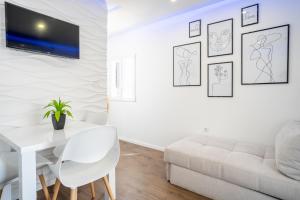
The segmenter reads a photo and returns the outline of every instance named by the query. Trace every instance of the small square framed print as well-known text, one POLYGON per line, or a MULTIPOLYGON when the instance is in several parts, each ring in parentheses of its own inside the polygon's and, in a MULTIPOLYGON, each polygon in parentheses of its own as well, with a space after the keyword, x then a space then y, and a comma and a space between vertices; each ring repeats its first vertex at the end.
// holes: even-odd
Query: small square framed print
POLYGON ((258 24, 259 22, 259 4, 253 4, 255 5, 248 6, 241 9, 241 15, 242 27, 248 26, 251 25, 258 24))
POLYGON ((197 21, 193 21, 189 23, 189 38, 198 37, 196 36, 201 36, 201 20, 195 20, 197 21))

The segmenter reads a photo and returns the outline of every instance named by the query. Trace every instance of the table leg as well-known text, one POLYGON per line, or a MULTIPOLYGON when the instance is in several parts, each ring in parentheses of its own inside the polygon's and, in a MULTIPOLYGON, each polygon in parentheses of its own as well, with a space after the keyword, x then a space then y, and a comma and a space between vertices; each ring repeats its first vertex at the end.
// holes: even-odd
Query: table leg
POLYGON ((19 153, 19 191, 20 199, 23 200, 36 200, 37 196, 36 195, 36 153, 34 152, 21 152, 23 153, 19 153))
MULTIPOLYGON (((116 200, 116 186, 115 173, 115 169, 114 169, 110 171, 108 176, 109 180, 109 183, 111 187, 113 194, 113 195, 116 200)), ((105 200, 109 200, 110 199, 108 194, 106 190, 104 198, 105 200)))

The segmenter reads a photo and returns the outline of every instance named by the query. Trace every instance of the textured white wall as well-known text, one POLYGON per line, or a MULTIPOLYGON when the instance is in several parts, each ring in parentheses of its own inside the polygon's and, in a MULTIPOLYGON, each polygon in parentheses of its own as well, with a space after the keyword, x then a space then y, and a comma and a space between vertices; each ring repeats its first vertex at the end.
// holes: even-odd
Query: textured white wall
POLYGON ((137 63, 136 71, 137 77, 137 103, 115 102, 111 103, 111 123, 117 126, 120 136, 162 147, 180 138, 193 133, 200 133, 205 127, 209 129, 208 133, 243 140, 268 144, 272 144, 277 130, 287 119, 300 119, 300 51, 299 47, 300 41, 300 24, 299 17, 300 1, 290 0, 249 0, 237 1, 229 0, 219 5, 200 9, 177 16, 113 37, 109 39, 108 51, 109 58, 136 53, 137 63), (279 25, 287 24, 291 24, 290 47, 290 83, 281 85, 267 85, 241 86, 241 33, 279 25), (198 41, 202 41, 202 87, 188 87, 176 88, 172 87, 172 46, 198 41), (207 58, 206 24, 229 18, 234 18, 234 55, 211 58, 207 58), (207 63, 234 61, 234 98, 207 98, 207 63), (256 3, 260 3, 260 24, 241 28, 241 8, 256 3), (197 19, 202 19, 202 37, 188 39, 188 22, 197 19))
MULTIPOLYGON (((80 26, 80 50, 81 56, 80 60, 56 57, 14 50, 5 47, 5 38, 4 1, 0 0, 0 25, 1 29, 0 40, 0 131, 7 131, 10 127, 21 126, 25 126, 41 122, 43 112, 42 107, 47 104, 49 100, 59 97, 70 101, 76 118, 80 118, 82 111, 106 111, 106 68, 107 46, 107 14, 105 0, 13 0, 7 1, 21 6, 80 26)), ((45 171, 46 177, 48 183, 53 183, 54 179, 50 176, 49 171, 45 171)), ((9 148, 0 141, 0 149, 4 150, 9 148)), ((14 194, 16 194, 17 185, 14 185, 14 194)))
POLYGON ((98 111, 104 111, 106 108, 106 67, 107 45, 107 12, 104 0, 14 0, 7 1, 15 4, 80 26, 80 59, 69 59, 19 51, 5 47, 5 24, 4 1, 0 0, 0 25, 1 29, 0 40, 0 128, 6 126, 20 126, 40 122, 42 113, 41 107, 46 104, 53 98, 61 97, 66 100, 70 100, 76 117, 78 118, 81 112, 85 110, 98 111))

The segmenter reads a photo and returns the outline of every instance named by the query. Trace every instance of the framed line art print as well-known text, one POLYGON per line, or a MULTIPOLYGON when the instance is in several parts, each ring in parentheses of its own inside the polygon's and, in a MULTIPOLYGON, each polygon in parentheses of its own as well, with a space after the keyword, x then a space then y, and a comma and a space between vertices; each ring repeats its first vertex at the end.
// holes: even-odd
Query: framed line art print
POLYGON ((197 20, 195 21, 189 22, 189 38, 198 37, 196 36, 201 36, 201 20, 197 20))
POLYGON ((194 42, 196 43, 182 44, 184 45, 174 46, 173 49, 173 86, 175 87, 192 86, 201 86, 201 43, 199 42, 194 42))
POLYGON ((253 4, 255 5, 248 6, 241 9, 241 22, 242 22, 241 26, 243 27, 251 25, 258 24, 259 22, 259 4, 253 4))
POLYGON ((284 25, 255 31, 242 34, 241 38, 242 42, 241 48, 242 74, 241 81, 242 85, 274 84, 284 84, 288 83, 289 79, 289 35, 290 25, 284 25))
POLYGON ((208 53, 208 57, 213 57, 227 55, 232 55, 233 53, 233 19, 228 19, 221 21, 212 23, 207 25, 207 33, 208 37, 207 39, 208 53))
POLYGON ((208 97, 233 97, 233 62, 224 62, 220 63, 216 63, 208 64, 208 97))

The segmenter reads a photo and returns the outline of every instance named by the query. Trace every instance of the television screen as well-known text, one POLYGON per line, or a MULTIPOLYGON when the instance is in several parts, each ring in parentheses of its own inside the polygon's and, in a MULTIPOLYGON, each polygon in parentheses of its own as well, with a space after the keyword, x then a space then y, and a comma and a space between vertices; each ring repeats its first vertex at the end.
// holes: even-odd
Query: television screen
POLYGON ((7 47, 48 54, 66 57, 79 59, 80 55, 79 46, 79 26, 66 22, 17 6, 10 3, 5 2, 6 28, 6 45, 7 47))

